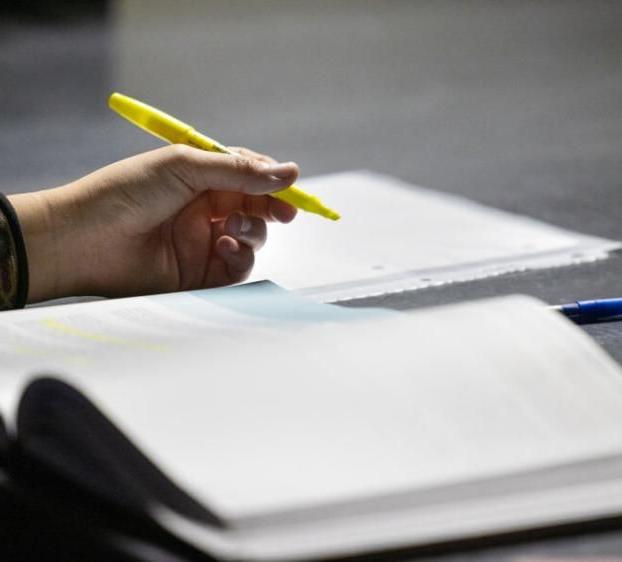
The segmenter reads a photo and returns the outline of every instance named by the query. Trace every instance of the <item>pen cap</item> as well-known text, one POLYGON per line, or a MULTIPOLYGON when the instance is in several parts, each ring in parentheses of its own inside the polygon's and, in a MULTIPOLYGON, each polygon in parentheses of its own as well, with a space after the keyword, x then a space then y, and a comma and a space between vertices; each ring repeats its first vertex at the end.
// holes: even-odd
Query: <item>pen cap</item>
POLYGON ((192 130, 191 126, 169 115, 162 111, 130 97, 119 93, 113 93, 109 98, 108 102, 110 108, 137 126, 154 135, 170 143, 181 143, 185 141, 188 131, 192 130))

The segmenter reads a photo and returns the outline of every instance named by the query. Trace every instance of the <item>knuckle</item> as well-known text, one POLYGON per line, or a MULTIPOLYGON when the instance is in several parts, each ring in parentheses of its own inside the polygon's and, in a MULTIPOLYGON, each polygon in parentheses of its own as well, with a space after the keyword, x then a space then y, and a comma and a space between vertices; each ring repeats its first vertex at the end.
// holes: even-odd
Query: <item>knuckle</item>
POLYGON ((177 144, 173 144, 165 148, 166 149, 171 163, 177 164, 181 164, 186 163, 190 160, 192 153, 193 149, 187 145, 177 144))
POLYGON ((262 175, 265 167, 261 162, 246 157, 242 157, 235 160, 235 165, 236 169, 241 175, 246 176, 252 176, 254 177, 262 175))

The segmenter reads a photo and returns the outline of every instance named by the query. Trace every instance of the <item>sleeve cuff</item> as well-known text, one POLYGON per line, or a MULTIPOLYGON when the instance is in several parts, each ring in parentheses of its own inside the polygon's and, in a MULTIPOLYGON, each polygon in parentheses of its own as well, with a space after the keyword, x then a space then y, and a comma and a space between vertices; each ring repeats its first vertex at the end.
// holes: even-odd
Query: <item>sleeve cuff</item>
POLYGON ((17 216, 10 202, 4 195, 0 193, 0 309, 6 309, 23 308, 26 304, 28 293, 28 266, 26 250, 22 233, 17 216))

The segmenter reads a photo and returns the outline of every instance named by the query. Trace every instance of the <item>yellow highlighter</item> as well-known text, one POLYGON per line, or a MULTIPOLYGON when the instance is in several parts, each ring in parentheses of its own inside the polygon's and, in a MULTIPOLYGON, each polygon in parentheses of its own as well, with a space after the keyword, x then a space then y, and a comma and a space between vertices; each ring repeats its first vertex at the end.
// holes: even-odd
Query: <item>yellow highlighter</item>
MULTIPOLYGON (((236 153, 217 141, 200 133, 191 126, 169 115, 162 111, 130 97, 119 93, 113 93, 109 99, 109 107, 137 126, 158 137, 170 143, 184 144, 208 151, 235 155, 236 153)), ((306 193, 295 186, 291 186, 285 189, 270 194, 270 195, 302 210, 333 220, 338 220, 340 215, 326 206, 316 197, 306 193)))

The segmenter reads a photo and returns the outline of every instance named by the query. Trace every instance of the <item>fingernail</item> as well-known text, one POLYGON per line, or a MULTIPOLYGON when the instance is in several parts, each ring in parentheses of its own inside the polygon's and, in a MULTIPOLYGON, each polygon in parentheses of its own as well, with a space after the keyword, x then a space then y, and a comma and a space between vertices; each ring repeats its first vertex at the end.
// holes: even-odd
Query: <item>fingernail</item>
POLYGON ((296 164, 293 162, 285 162, 287 163, 271 164, 266 166, 267 173, 278 178, 285 178, 291 175, 296 164))
POLYGON ((235 212, 237 213, 232 214, 227 221, 226 232, 231 236, 236 237, 240 235, 248 232, 251 228, 251 221, 247 216, 240 212, 235 212))
POLYGON ((226 223, 226 231, 229 235, 233 236, 237 236, 240 232, 243 219, 241 213, 233 213, 228 219, 226 223))
POLYGON ((244 234, 248 233, 251 229, 252 224, 250 219, 245 215, 241 215, 241 224, 239 228, 239 232, 240 234, 244 234))

